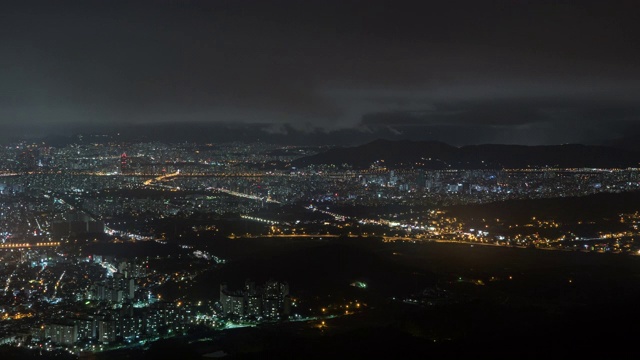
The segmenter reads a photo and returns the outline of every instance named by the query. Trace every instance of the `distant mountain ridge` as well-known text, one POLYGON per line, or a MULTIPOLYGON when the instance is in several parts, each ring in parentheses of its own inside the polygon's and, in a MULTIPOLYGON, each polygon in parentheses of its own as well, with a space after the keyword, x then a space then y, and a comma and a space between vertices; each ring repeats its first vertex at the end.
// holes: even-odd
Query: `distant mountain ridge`
POLYGON ((640 153, 623 149, 604 146, 573 144, 535 146, 490 144, 484 145, 473 145, 458 147, 435 141, 402 141, 376 140, 360 146, 334 149, 307 157, 300 158, 292 162, 292 167, 303 167, 323 164, 340 166, 345 164, 357 169, 366 169, 374 164, 390 168, 460 169, 540 168, 546 167, 557 168, 627 168, 640 166, 640 153))

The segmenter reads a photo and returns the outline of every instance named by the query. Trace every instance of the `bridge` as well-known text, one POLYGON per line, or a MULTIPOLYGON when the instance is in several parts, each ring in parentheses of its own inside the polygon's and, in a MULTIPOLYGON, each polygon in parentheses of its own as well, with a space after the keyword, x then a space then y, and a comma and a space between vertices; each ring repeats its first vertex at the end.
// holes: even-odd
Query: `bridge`
MULTIPOLYGON (((232 234, 227 237, 230 239, 240 239, 269 238, 337 238, 341 235, 331 234, 242 234, 238 235, 232 234)), ((357 237, 355 236, 348 236, 351 237, 357 237)))
POLYGON ((146 185, 150 185, 155 182, 158 182, 175 177, 180 175, 180 171, 179 170, 173 173, 167 174, 150 179, 146 180, 143 184, 146 185))
POLYGON ((7 250, 18 249, 43 248, 44 247, 55 247, 60 246, 60 242, 40 242, 36 243, 8 243, 0 244, 0 250, 5 249, 7 250))

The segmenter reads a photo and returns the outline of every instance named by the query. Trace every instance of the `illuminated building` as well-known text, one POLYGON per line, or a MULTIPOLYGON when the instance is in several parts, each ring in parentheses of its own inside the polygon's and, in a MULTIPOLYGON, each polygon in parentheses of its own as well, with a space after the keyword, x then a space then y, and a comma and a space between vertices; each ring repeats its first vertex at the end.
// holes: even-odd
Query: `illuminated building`
POLYGON ((70 345, 76 342, 78 335, 78 329, 76 324, 71 322, 68 323, 64 322, 59 322, 48 324, 44 326, 44 338, 50 338, 53 343, 59 344, 70 345))
POLYGON ((253 282, 246 281, 245 288, 241 291, 230 291, 225 283, 220 286, 220 301, 225 315, 230 315, 242 317, 249 316, 256 318, 276 319, 288 315, 290 306, 289 288, 287 283, 282 283, 270 280, 262 287, 256 288, 253 282))

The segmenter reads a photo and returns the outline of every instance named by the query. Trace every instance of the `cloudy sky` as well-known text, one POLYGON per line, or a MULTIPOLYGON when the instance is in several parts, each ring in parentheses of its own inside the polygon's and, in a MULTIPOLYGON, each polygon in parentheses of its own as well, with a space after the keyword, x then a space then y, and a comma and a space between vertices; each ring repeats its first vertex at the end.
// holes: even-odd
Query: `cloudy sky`
POLYGON ((226 128, 244 128, 267 136, 329 139, 334 138, 364 139, 377 136, 445 141, 456 145, 482 143, 551 144, 573 142, 596 143, 640 133, 640 12, 635 1, 490 0, 446 1, 318 0, 281 1, 261 0, 48 1, 12 0, 0 4, 0 122, 3 136, 33 136, 130 127, 164 129, 174 126, 209 126, 221 132, 226 128))

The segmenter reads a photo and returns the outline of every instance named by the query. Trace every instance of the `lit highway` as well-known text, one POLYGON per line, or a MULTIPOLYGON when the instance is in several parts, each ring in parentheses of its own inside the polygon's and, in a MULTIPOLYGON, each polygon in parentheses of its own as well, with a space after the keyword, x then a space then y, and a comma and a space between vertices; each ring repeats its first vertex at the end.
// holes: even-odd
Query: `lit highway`
POLYGON ((55 247, 60 246, 60 242, 40 242, 36 243, 10 243, 0 244, 0 249, 11 250, 16 249, 27 249, 34 248, 51 247, 55 247))

